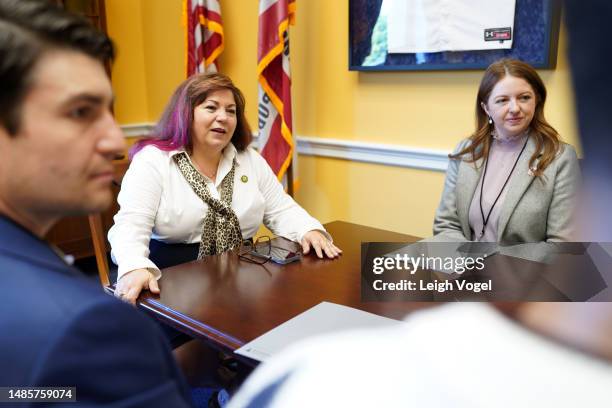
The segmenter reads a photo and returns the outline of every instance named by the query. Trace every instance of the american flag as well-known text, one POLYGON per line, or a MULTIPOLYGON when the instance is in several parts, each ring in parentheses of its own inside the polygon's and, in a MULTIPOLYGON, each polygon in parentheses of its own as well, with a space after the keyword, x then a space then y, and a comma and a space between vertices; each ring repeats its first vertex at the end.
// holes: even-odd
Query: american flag
MULTIPOLYGON (((258 64, 257 70, 259 86, 259 99, 258 103, 259 121, 259 144, 261 153, 281 182, 290 167, 295 151, 295 145, 292 136, 291 81, 289 57, 289 24, 293 25, 295 20, 296 0, 260 0, 259 9, 258 64)), ((292 191, 291 185, 288 191, 292 191)))
POLYGON ((220 5, 218 0, 184 0, 184 12, 186 20, 187 70, 187 77, 196 73, 211 72, 217 72, 219 69, 217 59, 224 49, 224 39, 220 5))

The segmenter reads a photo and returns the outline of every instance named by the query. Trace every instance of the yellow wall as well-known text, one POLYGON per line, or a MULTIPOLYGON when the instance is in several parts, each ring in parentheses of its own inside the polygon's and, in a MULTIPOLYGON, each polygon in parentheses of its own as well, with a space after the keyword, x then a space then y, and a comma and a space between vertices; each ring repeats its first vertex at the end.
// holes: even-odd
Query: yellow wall
POLYGON ((154 122, 158 119, 174 89, 185 79, 185 37, 182 19, 181 0, 147 0, 142 2, 143 36, 147 91, 149 92, 148 111, 149 120, 154 122))
POLYGON ((145 62, 143 46, 141 0, 106 0, 107 29, 117 48, 117 56, 112 71, 112 78, 115 94, 115 113, 118 120, 121 124, 146 122, 149 120, 145 62))
POLYGON ((244 94, 247 102, 247 117, 254 131, 256 131, 257 121, 257 29, 258 1, 252 0, 243 1, 229 0, 221 0, 222 16, 224 23, 225 49, 220 58, 220 67, 222 72, 230 76, 244 94))
MULTIPOLYGON (((297 25, 291 30, 291 48, 293 87, 294 131, 295 135, 384 143, 449 150, 472 130, 474 98, 482 72, 474 71, 357 73, 348 71, 348 1, 309 0, 298 2, 297 25)), ((301 188, 295 197, 304 207, 323 222, 340 219, 423 236, 430 235, 433 216, 442 189, 443 173, 313 157, 299 156, 301 188)), ((112 76, 117 94, 117 115, 121 123, 156 121, 174 87, 184 78, 184 32, 181 23, 181 0, 107 0, 109 31, 118 44, 120 53, 112 76)), ((252 125, 256 125, 257 82, 256 77, 257 1, 220 0, 227 45, 220 61, 222 71, 231 76, 245 94, 247 101, 247 115, 252 125)), ((560 39, 558 66, 555 70, 539 71, 550 92, 545 114, 567 142, 578 145, 572 99, 563 32, 560 39)))

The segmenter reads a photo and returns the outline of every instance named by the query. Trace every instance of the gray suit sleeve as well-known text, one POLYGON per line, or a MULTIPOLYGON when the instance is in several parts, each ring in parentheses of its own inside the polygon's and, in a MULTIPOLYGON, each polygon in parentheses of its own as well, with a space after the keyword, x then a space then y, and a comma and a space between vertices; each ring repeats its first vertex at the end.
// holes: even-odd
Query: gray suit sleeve
POLYGON ((581 176, 577 156, 573 147, 569 145, 564 145, 563 151, 558 159, 558 166, 554 182, 554 187, 552 200, 550 204, 547 220, 546 242, 564 242, 576 240, 576 216, 577 202, 581 181, 581 176))
MULTIPOLYGON (((468 239, 464 236, 457 210, 456 187, 459 169, 461 160, 457 159, 450 159, 446 174, 444 188, 439 205, 436 211, 433 227, 433 231, 434 237, 427 240, 429 241, 467 241, 468 239)), ((453 153, 456 153, 465 147, 469 141, 465 140, 458 144, 453 153)))

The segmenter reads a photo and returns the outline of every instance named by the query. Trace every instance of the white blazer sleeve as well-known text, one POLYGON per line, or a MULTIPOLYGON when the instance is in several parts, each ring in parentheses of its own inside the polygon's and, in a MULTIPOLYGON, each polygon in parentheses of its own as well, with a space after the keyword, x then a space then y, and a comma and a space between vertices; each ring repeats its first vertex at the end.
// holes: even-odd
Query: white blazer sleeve
POLYGON ((119 211, 114 218, 114 224, 107 236, 112 248, 111 253, 112 259, 118 266, 118 280, 126 273, 136 269, 147 268, 158 278, 162 275, 159 269, 149 258, 149 244, 162 192, 162 176, 160 172, 159 157, 156 157, 158 152, 150 148, 137 153, 123 179, 120 192, 118 196, 119 211))
POLYGON ((253 150, 251 155, 258 180, 258 187, 264 198, 265 202, 265 206, 263 222, 274 234, 281 236, 294 241, 300 241, 306 233, 312 230, 318 230, 322 232, 331 240, 331 236, 326 231, 319 221, 312 217, 287 194, 285 192, 283 187, 263 157, 258 153, 253 150))

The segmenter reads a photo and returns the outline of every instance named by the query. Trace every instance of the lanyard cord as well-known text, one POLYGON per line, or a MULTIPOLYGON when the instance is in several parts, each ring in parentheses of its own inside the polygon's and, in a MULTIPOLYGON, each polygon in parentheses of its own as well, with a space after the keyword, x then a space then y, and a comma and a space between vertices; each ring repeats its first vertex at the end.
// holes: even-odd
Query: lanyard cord
POLYGON ((483 225, 481 233, 479 239, 484 236, 485 230, 492 212, 515 169, 522 154, 526 147, 529 137, 527 137, 523 146, 510 172, 491 207, 485 219, 485 217, 482 202, 483 195, 484 185, 488 164, 490 152, 492 146, 490 146, 488 151, 484 170, 482 179, 480 195, 479 199, 480 209, 483 225))

